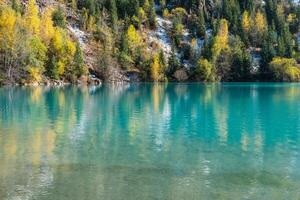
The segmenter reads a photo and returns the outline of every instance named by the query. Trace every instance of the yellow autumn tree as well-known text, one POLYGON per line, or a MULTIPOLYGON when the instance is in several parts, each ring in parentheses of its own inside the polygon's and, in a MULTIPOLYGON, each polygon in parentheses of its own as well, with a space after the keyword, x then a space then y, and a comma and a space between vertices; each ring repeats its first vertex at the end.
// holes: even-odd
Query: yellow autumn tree
POLYGON ((138 11, 138 17, 141 22, 145 21, 147 18, 146 14, 143 8, 141 6, 138 11))
POLYGON ((47 49, 46 47, 38 36, 33 36, 29 41, 29 46, 30 50, 29 51, 27 67, 27 71, 29 75, 29 81, 38 81, 38 82, 42 80, 42 75, 44 71, 44 66, 46 61, 47 55, 46 57, 47 49))
POLYGON ((248 11, 244 11, 242 18, 242 27, 245 32, 249 32, 251 25, 251 19, 248 11))
POLYGON ((15 29, 17 20, 17 16, 14 10, 8 7, 4 7, 0 12, 0 49, 2 48, 7 50, 8 49, 12 48, 15 38, 15 33, 16 33, 15 29))
POLYGON ((40 30, 40 25, 39 10, 35 0, 29 0, 28 3, 28 5, 25 13, 25 17, 26 27, 29 31, 30 33, 34 34, 38 34, 40 30))
POLYGON ((215 81, 215 71, 213 66, 207 59, 201 58, 200 58, 196 66, 196 73, 199 77, 201 81, 208 82, 215 81))
POLYGON ((62 76, 67 72, 69 72, 68 68, 71 68, 72 63, 74 59, 74 55, 76 50, 76 46, 74 42, 73 42, 62 28, 61 28, 56 27, 55 30, 53 37, 50 44, 51 60, 51 65, 49 70, 48 68, 48 74, 52 77, 56 79, 58 79, 62 76))
POLYGON ((132 25, 130 25, 126 33, 126 39, 129 49, 130 52, 133 57, 136 57, 138 54, 138 50, 141 48, 142 44, 142 39, 138 32, 136 30, 134 26, 132 25))
POLYGON ((139 34, 136 30, 134 26, 132 25, 130 25, 127 31, 126 37, 127 37, 128 44, 130 48, 136 48, 136 47, 141 45, 142 41, 142 40, 139 34))
POLYGON ((41 23, 42 25, 40 29, 40 33, 41 37, 46 44, 50 44, 49 43, 54 34, 55 30, 53 23, 52 18, 53 9, 49 7, 47 8, 46 8, 42 15, 41 19, 41 23))
POLYGON ((55 52, 55 53, 59 55, 63 53, 63 46, 64 42, 63 31, 61 28, 56 28, 52 39, 52 47, 55 52))
POLYGON ((297 19, 297 18, 296 14, 291 13, 291 15, 290 13, 287 17, 287 22, 290 23, 291 23, 297 19))
POLYGON ((266 30, 267 26, 266 18, 265 17, 261 12, 262 11, 257 11, 256 16, 255 14, 254 25, 253 23, 254 28, 257 32, 257 33, 261 34, 266 30))
POLYGON ((271 62, 269 65, 269 67, 274 76, 276 80, 281 81, 288 81, 293 82, 300 81, 300 69, 297 65, 297 63, 295 59, 291 58, 287 58, 275 57, 271 62))
POLYGON ((64 50, 64 34, 62 29, 60 28, 56 28, 52 39, 51 42, 50 49, 51 47, 52 59, 51 65, 49 71, 50 76, 56 79, 58 79, 64 74, 65 70, 65 65, 62 60, 63 60, 64 50))
POLYGON ((150 68, 151 68, 151 76, 154 82, 155 81, 159 81, 160 79, 160 67, 159 58, 159 54, 155 54, 152 61, 150 68))
POLYGON ((216 58, 217 58, 222 50, 226 50, 228 47, 228 28, 228 23, 226 19, 221 19, 220 22, 218 32, 215 38, 214 39, 214 43, 212 49, 213 57, 216 58))
POLYGON ((74 42, 68 37, 66 39, 64 49, 65 47, 64 54, 65 54, 64 57, 64 63, 68 65, 70 65, 72 63, 74 55, 76 50, 76 46, 74 42))

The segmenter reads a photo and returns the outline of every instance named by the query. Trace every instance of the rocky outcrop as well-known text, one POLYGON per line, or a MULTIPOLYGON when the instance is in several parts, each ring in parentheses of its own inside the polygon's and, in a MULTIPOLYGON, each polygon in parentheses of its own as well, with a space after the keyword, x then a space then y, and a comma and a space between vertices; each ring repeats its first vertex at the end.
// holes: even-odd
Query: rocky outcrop
POLYGON ((187 72, 185 68, 182 68, 176 71, 175 72, 173 75, 173 76, 176 80, 177 81, 181 82, 186 81, 187 81, 189 77, 187 72))
POLYGON ((106 71, 106 77, 105 81, 110 82, 130 82, 130 80, 126 74, 122 71, 117 68, 113 67, 109 67, 106 71))

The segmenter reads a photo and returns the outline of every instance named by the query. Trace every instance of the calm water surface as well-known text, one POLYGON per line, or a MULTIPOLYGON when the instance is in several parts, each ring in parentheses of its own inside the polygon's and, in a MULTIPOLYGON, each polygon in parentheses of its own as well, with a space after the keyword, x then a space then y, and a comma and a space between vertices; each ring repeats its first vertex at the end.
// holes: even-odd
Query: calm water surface
POLYGON ((245 199, 300 200, 300 84, 215 84, 211 85, 195 84, 134 84, 132 85, 105 85, 95 88, 79 88, 75 87, 63 88, 0 88, 0 200, 7 200, 198 200, 207 199, 218 200, 245 199))

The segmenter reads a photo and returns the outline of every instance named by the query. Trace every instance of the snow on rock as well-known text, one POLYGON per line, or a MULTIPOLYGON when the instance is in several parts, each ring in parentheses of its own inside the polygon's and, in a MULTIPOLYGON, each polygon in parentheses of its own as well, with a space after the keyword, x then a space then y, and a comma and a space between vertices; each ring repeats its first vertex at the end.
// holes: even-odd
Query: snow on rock
POLYGON ((206 36, 208 39, 212 37, 213 30, 211 29, 207 29, 206 32, 206 36))
POLYGON ((256 52, 252 52, 250 53, 251 55, 251 73, 255 74, 256 73, 258 72, 262 58, 260 54, 256 52))
POLYGON ((196 42, 195 49, 197 53, 200 53, 202 48, 204 45, 204 39, 198 38, 197 37, 196 42))
POLYGON ((87 37, 85 33, 86 32, 81 31, 78 27, 74 27, 70 25, 67 26, 67 27, 76 38, 78 41, 81 47, 84 47, 85 45, 86 39, 87 41, 87 37))
POLYGON ((168 59, 171 55, 172 51, 172 43, 170 38, 168 34, 168 32, 171 28, 172 27, 172 23, 171 21, 167 19, 163 19, 162 17, 158 16, 157 19, 157 29, 149 32, 149 36, 148 34, 149 40, 150 42, 154 42, 158 44, 165 54, 165 55, 168 59))
MULTIPOLYGON (((168 33, 172 28, 172 21, 168 19, 165 19, 158 15, 156 19, 157 23, 157 28, 156 30, 152 30, 148 32, 148 39, 150 44, 154 43, 158 45, 158 49, 162 49, 167 59, 169 59, 172 53, 172 42, 170 37, 168 33)), ((177 52, 175 52, 178 60, 181 60, 181 62, 184 67, 185 68, 189 70, 193 67, 191 63, 187 60, 182 60, 183 54, 182 50, 177 52)), ((183 31, 183 37, 182 39, 183 43, 191 45, 192 37, 188 29, 184 28, 183 31)), ((204 39, 202 38, 196 38, 196 44, 194 48, 198 55, 200 55, 202 47, 203 47, 204 43, 204 39)), ((212 29, 207 29, 206 32, 206 37, 211 39, 212 35, 212 29)))
POLYGON ((182 62, 182 66, 183 65, 185 69, 190 70, 194 67, 188 60, 183 60, 182 62))

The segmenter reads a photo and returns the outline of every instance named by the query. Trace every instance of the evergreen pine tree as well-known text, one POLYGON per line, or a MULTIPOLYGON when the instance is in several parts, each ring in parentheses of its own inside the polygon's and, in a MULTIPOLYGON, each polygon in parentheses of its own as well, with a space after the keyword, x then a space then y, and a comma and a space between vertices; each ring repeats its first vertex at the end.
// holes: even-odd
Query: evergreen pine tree
POLYGON ((76 78, 80 77, 83 73, 84 75, 84 64, 83 53, 80 47, 80 45, 78 41, 76 44, 76 50, 74 56, 74 70, 73 74, 77 77, 76 78))
POLYGON ((197 34, 199 37, 204 38, 206 33, 206 29, 205 24, 204 13, 202 9, 199 13, 197 24, 197 34))
POLYGON ((110 0, 110 11, 111 23, 114 31, 116 32, 117 30, 118 14, 117 13, 116 0, 110 0))
POLYGON ((155 5, 154 0, 150 0, 149 3, 150 3, 149 18, 148 16, 149 20, 149 24, 151 28, 155 29, 156 27, 156 16, 155 5))

